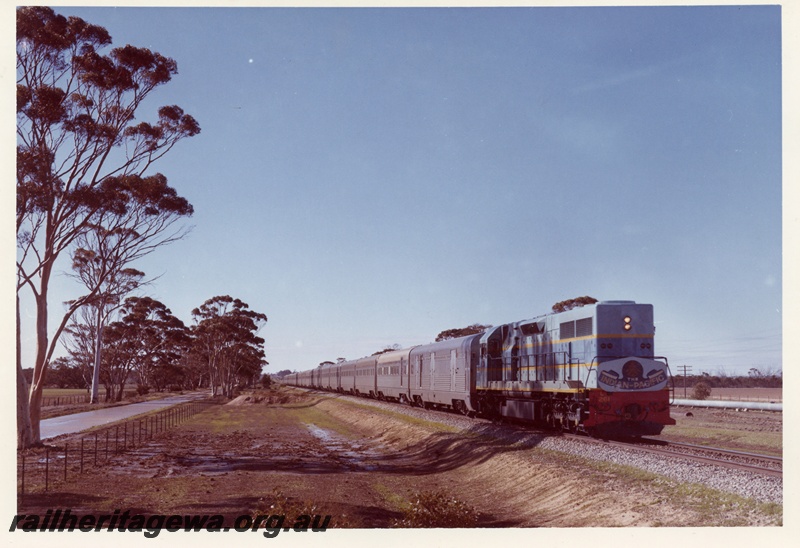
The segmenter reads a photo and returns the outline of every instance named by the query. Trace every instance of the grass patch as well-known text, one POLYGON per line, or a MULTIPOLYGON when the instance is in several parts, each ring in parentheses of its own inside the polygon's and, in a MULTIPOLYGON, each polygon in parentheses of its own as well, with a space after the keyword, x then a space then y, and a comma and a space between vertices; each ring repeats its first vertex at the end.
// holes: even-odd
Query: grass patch
POLYGON ((376 482, 371 485, 371 488, 383 498, 387 505, 393 508, 400 509, 408 505, 408 501, 396 492, 396 490, 380 482, 376 482))
POLYGON ((725 429, 718 426, 680 425, 668 426, 664 432, 671 440, 743 451, 760 452, 772 455, 782 455, 783 436, 781 432, 762 432, 725 429))
POLYGON ((256 430, 265 426, 290 427, 300 422, 295 413, 288 412, 284 409, 274 408, 264 405, 252 404, 254 405, 230 406, 226 405, 213 407, 213 412, 208 413, 204 419, 210 432, 215 433, 252 429, 256 430))
POLYGON ((736 495, 722 492, 701 484, 687 483, 675 483, 673 487, 675 496, 680 501, 690 504, 703 515, 704 522, 697 524, 701 526, 720 526, 733 527, 747 525, 743 514, 754 513, 761 514, 770 521, 769 525, 782 526, 782 505, 774 503, 763 503, 736 495))
POLYGON ((57 388, 44 388, 42 391, 42 397, 47 398, 65 396, 72 396, 85 395, 89 393, 86 389, 64 388, 65 389, 57 388))
POLYGON ((461 432, 460 428, 447 425, 437 422, 410 416, 406 414, 377 407, 352 401, 342 400, 340 403, 366 410, 374 414, 380 414, 402 422, 439 432, 447 432, 452 433, 457 432, 461 432))

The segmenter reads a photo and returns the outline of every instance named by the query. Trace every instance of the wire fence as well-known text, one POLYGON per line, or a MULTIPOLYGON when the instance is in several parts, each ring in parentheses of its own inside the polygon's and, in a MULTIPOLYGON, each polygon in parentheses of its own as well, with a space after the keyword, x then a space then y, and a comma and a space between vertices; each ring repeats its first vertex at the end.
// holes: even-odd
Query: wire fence
MULTIPOLYGON (((88 404, 90 401, 90 393, 85 393, 83 394, 77 394, 54 396, 44 396, 41 403, 42 407, 77 404, 88 404)), ((135 397, 137 394, 137 390, 126 390, 123 394, 122 398, 127 399, 135 397)))
MULTIPOLYGON (((778 403, 782 403, 783 399, 781 390, 764 389, 765 393, 760 393, 756 390, 715 388, 712 387, 710 395, 705 399, 713 401, 730 401, 753 402, 778 403)), ((692 399, 693 391, 693 387, 676 387, 672 392, 675 398, 680 399, 692 399)))
POLYGON ((88 394, 68 395, 60 396, 42 397, 42 407, 74 404, 89 403, 90 399, 90 395, 88 394))
POLYGON ((99 467, 114 464, 114 456, 143 446, 155 436, 179 425, 206 409, 212 402, 207 400, 184 403, 143 417, 130 419, 103 429, 96 430, 58 446, 46 445, 42 447, 18 452, 17 493, 22 500, 26 494, 46 493, 56 486, 76 478, 92 467, 99 467))
POLYGON ((729 401, 758 402, 763 402, 782 403, 782 396, 772 397, 745 396, 727 395, 715 395, 713 393, 707 398, 708 400, 729 401))

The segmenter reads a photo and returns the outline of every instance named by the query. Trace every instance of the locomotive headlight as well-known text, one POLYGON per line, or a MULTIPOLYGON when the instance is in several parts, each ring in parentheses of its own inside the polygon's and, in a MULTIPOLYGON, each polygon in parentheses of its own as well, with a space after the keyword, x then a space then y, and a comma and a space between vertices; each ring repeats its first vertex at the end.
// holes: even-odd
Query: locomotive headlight
POLYGON ((630 316, 625 316, 624 319, 624 330, 627 331, 631 330, 632 327, 631 322, 632 320, 630 316))

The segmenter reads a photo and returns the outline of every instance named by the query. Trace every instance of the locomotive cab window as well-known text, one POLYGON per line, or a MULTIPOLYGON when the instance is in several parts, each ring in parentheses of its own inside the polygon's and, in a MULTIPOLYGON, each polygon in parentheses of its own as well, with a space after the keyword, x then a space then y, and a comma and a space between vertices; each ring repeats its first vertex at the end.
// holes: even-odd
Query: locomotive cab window
POLYGON ((524 336, 528 336, 533 335, 540 334, 544 332, 545 326, 544 322, 532 322, 530 323, 522 324, 519 326, 520 330, 524 336))

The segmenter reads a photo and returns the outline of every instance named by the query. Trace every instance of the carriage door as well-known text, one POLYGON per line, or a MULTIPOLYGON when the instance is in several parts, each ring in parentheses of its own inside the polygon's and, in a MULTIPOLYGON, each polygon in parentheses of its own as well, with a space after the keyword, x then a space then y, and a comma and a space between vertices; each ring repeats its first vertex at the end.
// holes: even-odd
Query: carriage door
POLYGON ((435 381, 436 365, 435 354, 433 351, 430 355, 430 390, 435 390, 435 381))
POLYGON ((456 383, 458 376, 457 351, 456 349, 452 349, 450 355, 450 367, 451 391, 455 391, 457 387, 456 383))

